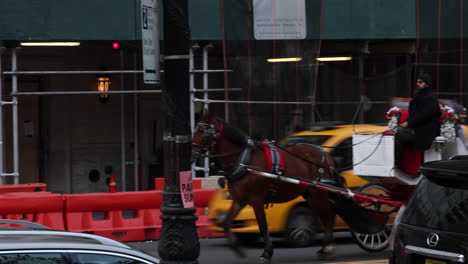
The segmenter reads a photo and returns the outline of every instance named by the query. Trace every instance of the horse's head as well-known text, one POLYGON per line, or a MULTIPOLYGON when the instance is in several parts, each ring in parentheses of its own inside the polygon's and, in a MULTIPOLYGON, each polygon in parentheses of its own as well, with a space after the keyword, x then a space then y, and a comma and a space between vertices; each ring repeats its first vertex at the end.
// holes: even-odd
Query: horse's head
POLYGON ((215 115, 209 112, 205 112, 203 116, 196 126, 195 131, 192 138, 192 161, 197 160, 200 158, 205 156, 206 152, 213 151, 215 145, 222 133, 224 125, 222 121, 217 119, 215 115))

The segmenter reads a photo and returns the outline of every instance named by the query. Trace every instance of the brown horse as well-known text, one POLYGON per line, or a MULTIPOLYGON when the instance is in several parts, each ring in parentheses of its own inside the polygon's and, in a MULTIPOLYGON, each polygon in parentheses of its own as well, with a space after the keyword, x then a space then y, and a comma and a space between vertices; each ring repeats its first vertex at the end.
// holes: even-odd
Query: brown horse
POLYGON ((198 124, 192 140, 192 151, 194 159, 199 159, 208 151, 216 153, 227 179, 229 191, 232 196, 233 202, 224 226, 231 244, 238 254, 243 255, 236 238, 231 229, 232 222, 241 209, 248 205, 252 206, 259 226, 260 232, 264 240, 264 250, 260 258, 260 263, 270 263, 273 253, 273 245, 269 235, 264 206, 269 203, 283 203, 302 195, 319 218, 324 232, 323 244, 318 253, 322 255, 332 254, 334 250, 333 244, 334 240, 333 235, 334 219, 336 214, 334 206, 329 198, 329 194, 325 191, 270 179, 248 172, 243 165, 245 164, 266 170, 271 167, 272 160, 282 160, 275 165, 282 165, 281 174, 312 180, 325 180, 332 181, 336 179, 336 174, 333 169, 334 161, 328 153, 315 146, 305 144, 289 146, 285 148, 276 148, 272 146, 270 155, 266 155, 269 149, 264 147, 258 142, 254 142, 247 136, 239 130, 220 119, 216 118, 212 113, 206 112, 198 124))

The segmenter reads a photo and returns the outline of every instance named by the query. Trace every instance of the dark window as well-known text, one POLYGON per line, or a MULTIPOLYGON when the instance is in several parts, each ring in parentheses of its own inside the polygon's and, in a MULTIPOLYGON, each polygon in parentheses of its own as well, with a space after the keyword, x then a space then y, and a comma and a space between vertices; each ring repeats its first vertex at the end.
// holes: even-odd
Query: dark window
POLYGON ((76 259, 78 263, 83 264, 142 264, 145 262, 141 262, 137 260, 124 257, 111 255, 97 254, 88 254, 85 253, 81 254, 73 254, 76 259))
POLYGON ((433 183, 424 177, 413 193, 407 204, 407 209, 402 220, 403 223, 452 232, 468 234, 468 228, 465 227, 468 225, 468 190, 443 186, 433 183))
POLYGON ((24 253, 20 254, 4 254, 0 255, 0 263, 3 264, 63 264, 67 263, 65 259, 62 254, 58 253, 24 253))

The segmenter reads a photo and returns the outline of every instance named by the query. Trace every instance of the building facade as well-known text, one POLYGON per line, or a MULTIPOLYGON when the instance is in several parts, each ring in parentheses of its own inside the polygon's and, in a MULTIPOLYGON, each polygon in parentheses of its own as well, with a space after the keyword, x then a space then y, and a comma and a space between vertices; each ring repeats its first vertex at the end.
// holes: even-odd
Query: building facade
MULTIPOLYGON (((391 97, 412 97, 414 77, 421 71, 429 72, 434 78, 433 86, 440 97, 455 98, 460 101, 466 100, 464 36, 468 35, 463 1, 424 1, 326 0, 247 0, 190 0, 189 17, 193 47, 193 79, 191 89, 198 102, 192 102, 194 119, 204 107, 202 99, 209 103, 208 107, 255 138, 268 138, 277 140, 299 129, 306 129, 312 122, 329 121, 382 123, 391 97), (268 58, 300 57, 297 62, 269 63, 268 58), (352 57, 349 61, 319 62, 316 57, 352 57), (212 90, 208 92, 196 91, 204 88, 212 90)), ((15 173, 14 148, 18 149, 19 183, 45 182, 52 192, 75 193, 108 191, 107 181, 111 171, 116 174, 119 189, 128 191, 152 189, 155 177, 162 177, 161 126, 159 120, 165 109, 160 109, 161 88, 164 83, 164 72, 158 85, 144 84, 142 76, 141 1, 125 0, 43 1, 36 0, 8 1, 0 2, 0 39, 2 43, 0 66, 2 96, 3 174, 15 173), (74 47, 24 47, 20 42, 73 41, 81 44, 74 47), (109 77, 111 91, 121 91, 125 93, 110 93, 105 101, 99 94, 86 92, 97 91, 97 77, 109 77), (111 46, 114 42, 121 44, 117 50, 111 46)), ((161 0, 158 4, 160 31, 164 30, 163 4, 161 0)), ((12 183, 14 176, 4 176, 5 183, 12 183)), ((164 40, 161 36, 161 54, 164 55, 164 40)), ((163 56, 160 68, 164 70, 163 56)))

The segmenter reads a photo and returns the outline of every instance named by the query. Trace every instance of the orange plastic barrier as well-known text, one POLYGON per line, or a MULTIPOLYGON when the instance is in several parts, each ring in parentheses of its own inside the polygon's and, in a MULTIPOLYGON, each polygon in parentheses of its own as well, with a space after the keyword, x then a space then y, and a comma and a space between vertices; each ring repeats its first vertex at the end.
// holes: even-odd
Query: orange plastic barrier
POLYGON ((46 191, 46 184, 44 183, 31 183, 29 184, 12 184, 0 185, 0 194, 15 192, 31 192, 46 191))
POLYGON ((47 192, 14 192, 0 195, 0 217, 3 219, 21 220, 35 222, 49 227, 54 229, 65 230, 63 210, 64 206, 63 197, 61 194, 54 194, 47 192))
POLYGON ((210 202, 217 190, 218 189, 195 189, 194 191, 193 189, 194 197, 194 204, 196 208, 203 208, 208 207, 209 202, 210 202))
MULTIPOLYGON (((147 191, 145 192, 128 192, 106 193, 76 194, 64 195, 65 199, 65 222, 67 230, 72 231, 90 233, 99 235, 122 241, 142 241, 159 239, 162 228, 161 214, 159 209, 162 204, 162 191, 147 191)), ((215 189, 196 189, 194 192, 194 204, 197 209, 197 215, 199 218, 196 223, 200 237, 211 237, 210 233, 213 233, 208 229, 209 223, 206 217, 206 207, 216 191, 215 189)))
MULTIPOLYGON (((154 185, 155 183, 155 190, 163 190, 163 188, 165 180, 164 178, 155 178, 154 185)), ((200 179, 192 179, 193 190, 194 189, 202 189, 202 180, 200 179)))
POLYGON ((141 192, 94 193, 86 194, 75 194, 65 195, 65 222, 67 230, 71 231, 95 234, 121 241, 141 241, 158 239, 161 229, 161 222, 159 208, 162 203, 162 191, 143 191, 141 192))
MULTIPOLYGON (((160 207, 162 203, 162 191, 142 191, 138 192, 93 193, 85 194, 53 194, 49 192, 14 192, 0 195, 0 218, 31 221, 56 229, 95 234, 121 241, 142 241, 159 239, 162 226, 160 207)), ((206 209, 217 189, 194 189, 194 204, 198 218, 196 222, 200 238, 223 236, 223 234, 213 232, 208 228, 211 224, 206 215, 206 209)))

